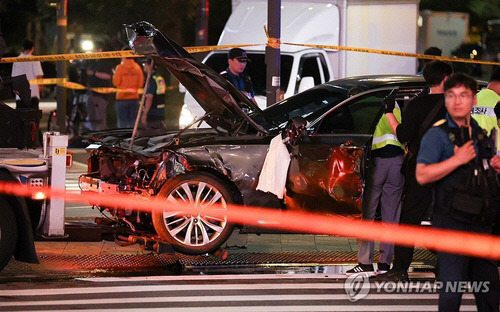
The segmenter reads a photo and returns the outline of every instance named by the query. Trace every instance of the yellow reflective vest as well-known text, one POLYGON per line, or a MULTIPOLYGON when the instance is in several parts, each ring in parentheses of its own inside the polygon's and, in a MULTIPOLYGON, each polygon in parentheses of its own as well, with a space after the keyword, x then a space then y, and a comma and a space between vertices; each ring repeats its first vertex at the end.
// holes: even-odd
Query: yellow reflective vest
POLYGON ((473 107, 471 114, 474 119, 478 122, 479 126, 487 131, 489 136, 492 129, 496 129, 497 133, 496 145, 497 149, 497 154, 500 154, 500 140, 499 129, 496 116, 494 112, 494 108, 498 101, 500 101, 500 96, 494 91, 490 89, 484 88, 477 95, 477 106, 473 107))
MULTIPOLYGON (((391 145, 399 146, 404 150, 403 145, 399 142, 395 133, 393 133, 386 116, 385 117, 385 113, 380 119, 375 129, 375 130, 372 142, 372 150, 378 149, 390 144, 391 145)), ((399 106, 397 104, 393 111, 394 116, 398 122, 401 122, 401 114, 399 106)))

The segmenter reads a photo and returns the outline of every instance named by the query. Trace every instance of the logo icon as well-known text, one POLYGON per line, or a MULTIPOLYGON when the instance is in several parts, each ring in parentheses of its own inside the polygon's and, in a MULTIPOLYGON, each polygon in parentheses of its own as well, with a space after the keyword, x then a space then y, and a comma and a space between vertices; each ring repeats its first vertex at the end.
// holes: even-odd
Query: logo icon
POLYGON ((355 302, 366 297, 370 290, 370 286, 369 277, 367 273, 360 273, 358 274, 354 274, 348 277, 344 283, 344 289, 347 295, 349 301, 355 302))

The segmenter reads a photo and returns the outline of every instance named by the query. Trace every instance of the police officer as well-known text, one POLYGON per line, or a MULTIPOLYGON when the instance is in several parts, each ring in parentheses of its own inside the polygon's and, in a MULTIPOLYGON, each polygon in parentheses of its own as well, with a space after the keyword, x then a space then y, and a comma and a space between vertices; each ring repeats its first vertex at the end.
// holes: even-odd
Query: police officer
POLYGON ((253 87, 250 77, 244 71, 247 64, 250 60, 247 55, 246 51, 240 48, 234 48, 229 51, 228 56, 228 66, 226 70, 220 73, 224 78, 230 82, 256 105, 255 97, 255 93, 253 87))
POLYGON ((152 73, 151 76, 146 93, 145 104, 144 110, 141 117, 141 122, 145 125, 149 127, 158 128, 164 126, 165 114, 165 98, 166 88, 165 81, 162 76, 158 75, 156 72, 156 65, 151 68, 152 60, 148 59, 143 65, 146 75, 151 69, 152 73))
MULTIPOLYGON (((500 67, 497 67, 491 74, 490 82, 487 87, 481 90, 477 95, 477 101, 478 105, 472 109, 472 116, 478 123, 480 127, 488 131, 488 134, 490 134, 492 129, 496 129, 496 132, 498 135, 499 129, 496 116, 494 110, 496 104, 500 99, 500 67)), ((497 135, 496 145, 497 149, 497 154, 500 154, 500 136, 497 135)))
MULTIPOLYGON (((488 179, 492 175, 497 176, 500 171, 500 156, 496 155, 491 140, 485 135, 486 131, 480 128, 475 120, 471 118, 471 110, 476 103, 477 82, 471 77, 461 73, 451 76, 444 84, 445 104, 447 111, 446 119, 437 122, 423 137, 417 158, 416 177, 419 184, 434 183, 435 199, 432 223, 433 227, 480 233, 491 233, 492 225, 498 207, 492 202, 496 186, 496 179, 488 179)), ((500 281, 495 261, 461 255, 438 252, 438 260, 440 264, 439 277, 443 284, 439 297, 439 311, 459 311, 462 294, 457 289, 456 285, 465 281, 480 283, 474 294, 478 311, 499 311, 500 281)))
MULTIPOLYGON (((377 209, 380 203, 382 222, 386 222, 395 223, 399 222, 400 212, 401 207, 400 202, 403 190, 404 178, 401 172, 401 167, 403 162, 404 148, 397 138, 390 126, 384 114, 380 119, 376 127, 373 138, 372 145, 373 167, 370 176, 370 180, 367 185, 365 199, 363 202, 363 219, 370 220, 374 220, 377 209)), ((345 272, 348 276, 359 273, 365 273, 369 276, 375 275, 375 271, 373 265, 374 242, 358 240, 358 265, 345 272)), ((381 242, 379 249, 379 261, 377 265, 377 273, 381 274, 385 273, 389 270, 394 251, 394 243, 389 243, 381 242)), ((399 107, 396 103, 393 113, 399 123, 401 120, 401 115, 399 107)))

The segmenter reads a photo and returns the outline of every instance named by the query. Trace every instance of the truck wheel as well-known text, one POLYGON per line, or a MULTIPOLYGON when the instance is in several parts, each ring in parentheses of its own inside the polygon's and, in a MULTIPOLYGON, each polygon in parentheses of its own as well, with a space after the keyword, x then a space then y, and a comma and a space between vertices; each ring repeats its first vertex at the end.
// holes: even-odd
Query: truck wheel
POLYGON ((0 271, 5 267, 10 260, 14 252, 17 241, 18 232, 17 227, 17 222, 13 211, 11 206, 4 199, 0 198, 0 271))
MULTIPOLYGON (((166 210, 162 212, 154 212, 152 217, 155 230, 162 239, 172 244, 172 247, 179 252, 187 254, 200 254, 212 252, 221 246, 229 237, 232 233, 233 225, 228 222, 226 217, 219 218, 207 214, 191 215, 182 214, 181 211, 166 210)), ((228 187, 223 184, 223 182, 211 175, 204 173, 190 173, 168 180, 157 196, 163 197, 169 202, 174 203, 190 203, 204 207, 209 207, 214 204, 219 204, 223 209, 227 209, 227 204, 231 204, 235 202, 231 192, 228 187)))

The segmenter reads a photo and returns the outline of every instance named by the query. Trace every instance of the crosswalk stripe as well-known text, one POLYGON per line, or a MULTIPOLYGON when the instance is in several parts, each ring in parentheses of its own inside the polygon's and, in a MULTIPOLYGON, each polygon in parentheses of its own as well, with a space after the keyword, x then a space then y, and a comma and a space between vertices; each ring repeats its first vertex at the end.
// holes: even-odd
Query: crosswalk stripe
MULTIPOLYGON (((325 284, 317 283, 275 283, 263 284, 259 283, 255 284, 238 284, 225 284, 213 285, 195 284, 173 285, 144 285, 140 287, 144 291, 194 290, 215 290, 236 289, 240 290, 257 289, 298 289, 302 288, 313 289, 343 289, 343 284, 323 283, 325 284)), ((135 292, 138 290, 138 286, 111 286, 107 287, 86 287, 64 288, 36 289, 36 295, 45 295, 49 294, 54 295, 65 295, 85 293, 98 293, 129 292, 135 292)), ((31 295, 33 294, 33 290, 29 289, 25 289, 23 290, 0 290, 0 296, 31 295)))
MULTIPOLYGON (((259 295, 232 295, 210 296, 193 296, 157 297, 119 298, 95 299, 76 299, 46 300, 29 301, 0 302, 0 307, 9 306, 19 306, 58 305, 71 303, 72 304, 104 304, 122 303, 158 302, 168 302, 189 301, 194 302, 239 301, 280 301, 285 300, 289 302, 293 301, 314 300, 346 300, 346 294, 320 294, 298 295, 259 295)), ((373 294, 364 298, 367 300, 382 300, 391 299, 396 300, 423 299, 438 299, 438 294, 373 294)), ((474 299, 472 294, 464 294, 463 299, 474 299)), ((143 290, 138 287, 137 291, 143 290)))
MULTIPOLYGON (((200 312, 201 309, 204 312, 233 312, 237 309, 238 312, 253 312, 257 311, 276 312, 321 312, 325 311, 332 312, 382 312, 401 311, 418 312, 437 311, 437 306, 420 306, 417 311, 414 306, 401 306, 395 307, 391 305, 377 306, 342 306, 320 305, 288 306, 280 306, 270 305, 268 306, 241 306, 233 307, 235 306, 226 307, 222 306, 210 307, 179 307, 181 308, 168 307, 152 308, 144 307, 128 309, 120 308, 118 309, 106 308, 105 312, 121 312, 125 311, 130 312, 162 312, 166 311, 171 312, 200 312)), ((47 310, 37 309, 36 312, 74 312, 74 309, 53 309, 47 310)), ((461 312, 477 311, 476 307, 472 305, 462 305, 460 309, 461 312)), ((15 310, 18 312, 32 312, 32 310, 15 310)))
POLYGON ((172 276, 142 276, 120 277, 101 277, 77 278, 77 280, 95 282, 128 282, 133 281, 133 282, 156 281, 201 281, 224 280, 258 280, 269 279, 290 280, 288 279, 300 280, 304 279, 309 280, 313 280, 322 279, 330 282, 335 283, 335 279, 346 279, 345 274, 327 274, 329 275, 321 274, 239 274, 235 275, 194 275, 172 276))
MULTIPOLYGON (((59 311, 91 310, 139 312, 172 311, 189 312, 193 311, 216 312, 235 311, 241 312, 252 311, 286 312, 319 311, 388 311, 435 311, 437 307, 438 293, 413 288, 407 293, 394 293, 386 292, 382 289, 377 290, 371 282, 370 294, 355 303, 350 302, 344 292, 344 284, 345 276, 316 274, 304 275, 257 274, 251 275, 175 276, 78 278, 72 281, 60 283, 57 288, 51 283, 40 285, 30 285, 30 289, 15 289, 12 285, 0 287, 0 311, 59 311)), ((476 311, 473 294, 464 293, 461 311, 476 311)))

